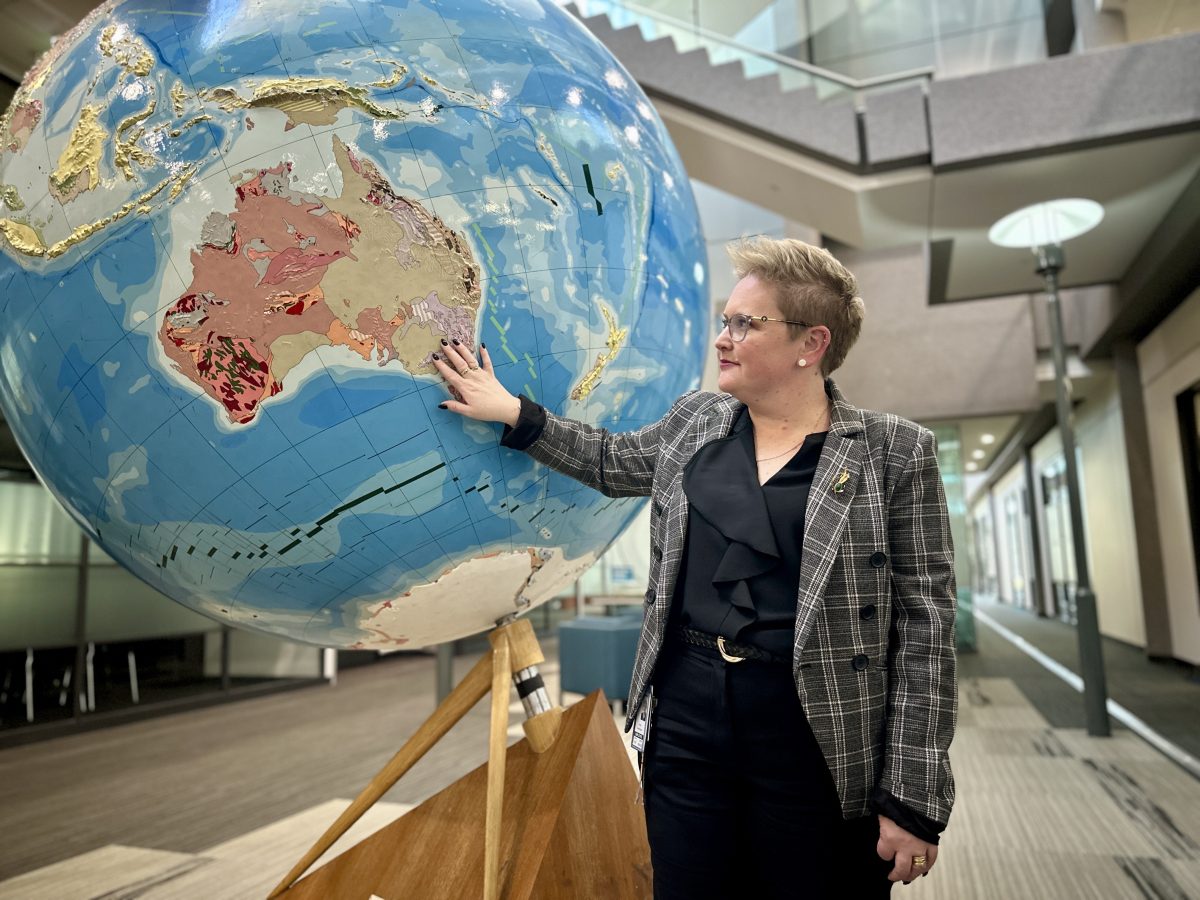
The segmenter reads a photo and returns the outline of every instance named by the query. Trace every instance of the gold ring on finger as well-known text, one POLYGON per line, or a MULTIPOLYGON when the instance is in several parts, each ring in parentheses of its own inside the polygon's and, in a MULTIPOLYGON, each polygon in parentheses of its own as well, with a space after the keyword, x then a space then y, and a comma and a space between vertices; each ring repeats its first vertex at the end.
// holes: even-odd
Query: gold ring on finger
POLYGON ((914 856, 912 859, 912 864, 914 867, 921 868, 925 867, 927 863, 927 857, 923 855, 919 856, 914 856))

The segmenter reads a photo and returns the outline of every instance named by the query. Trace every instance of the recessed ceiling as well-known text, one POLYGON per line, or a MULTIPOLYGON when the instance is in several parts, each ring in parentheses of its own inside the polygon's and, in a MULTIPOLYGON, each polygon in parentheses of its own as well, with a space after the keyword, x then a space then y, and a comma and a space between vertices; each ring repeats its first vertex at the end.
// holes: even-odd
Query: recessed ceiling
POLYGON ((1067 264, 1060 281, 1065 287, 1118 281, 1200 167, 1200 132, 1191 132, 934 175, 932 188, 930 240, 953 239, 946 299, 954 300, 1040 290, 1042 279, 1035 273, 1030 252, 993 246, 986 231, 999 219, 1022 206, 1059 197, 1079 197, 1094 200, 1104 207, 1104 220, 1093 230, 1064 244, 1067 264))
POLYGON ((1020 420, 1018 415, 976 417, 934 422, 924 422, 925 426, 952 427, 957 428, 959 435, 962 462, 967 473, 982 473, 987 470, 1011 437, 1020 420), (991 436, 992 442, 986 443, 986 436, 991 436), (976 465, 975 470, 968 467, 972 462, 976 465))
POLYGON ((1200 168, 1200 130, 1046 154, 1039 157, 940 172, 924 166, 871 175, 854 175, 687 108, 655 100, 690 174, 710 185, 817 230, 840 243, 869 250, 949 241, 950 253, 944 292, 935 302, 1036 293, 1042 285, 1029 252, 996 247, 987 240, 987 231, 997 220, 1024 205, 1071 195, 1095 200, 1105 206, 1105 219, 1097 229, 1065 244, 1066 266, 1060 281, 1064 287, 1118 282, 1200 168))

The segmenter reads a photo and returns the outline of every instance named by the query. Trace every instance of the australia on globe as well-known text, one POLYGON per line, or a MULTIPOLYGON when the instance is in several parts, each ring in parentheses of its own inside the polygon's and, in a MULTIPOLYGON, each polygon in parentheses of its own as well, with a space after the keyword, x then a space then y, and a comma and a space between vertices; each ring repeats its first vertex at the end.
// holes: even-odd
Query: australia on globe
POLYGON ((682 392, 697 386, 708 337, 708 302, 703 242, 689 183, 661 122, 628 74, 567 10, 537 0, 261 0, 242 3, 105 3, 56 43, 28 74, 0 122, 0 407, 40 479, 105 553, 171 598, 217 620, 322 646, 389 649, 422 646, 471 634, 549 599, 590 566, 636 514, 638 499, 605 497, 500 446, 500 426, 466 421, 436 408, 448 394, 430 360, 445 340, 487 344, 501 382, 555 412, 617 432, 656 422, 682 392))

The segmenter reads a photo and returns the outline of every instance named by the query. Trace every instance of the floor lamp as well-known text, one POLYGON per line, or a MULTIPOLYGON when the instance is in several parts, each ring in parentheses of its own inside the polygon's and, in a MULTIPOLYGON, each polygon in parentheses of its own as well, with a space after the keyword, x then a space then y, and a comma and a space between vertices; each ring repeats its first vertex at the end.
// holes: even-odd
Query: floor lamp
POLYGON ((1077 637, 1082 675, 1087 730, 1090 736, 1110 736, 1110 727, 1107 712, 1107 689, 1095 596, 1091 586, 1076 450, 1071 400, 1072 391, 1068 373, 1059 294, 1059 275, 1065 264, 1062 244, 1093 229, 1103 218, 1103 207, 1092 200, 1073 198, 1034 204, 1011 213, 994 224, 988 232, 989 241, 999 246, 1031 250, 1036 258, 1036 271, 1044 280, 1055 373, 1057 418, 1063 449, 1077 581, 1076 596, 1077 637))

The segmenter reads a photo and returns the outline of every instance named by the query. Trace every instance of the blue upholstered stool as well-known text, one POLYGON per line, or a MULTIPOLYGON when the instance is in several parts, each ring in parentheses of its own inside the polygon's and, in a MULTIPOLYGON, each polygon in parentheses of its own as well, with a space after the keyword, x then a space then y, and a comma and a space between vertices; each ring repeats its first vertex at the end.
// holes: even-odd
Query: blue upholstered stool
POLYGON ((559 626, 560 704, 564 690, 584 695, 600 687, 609 702, 627 700, 638 640, 642 625, 642 612, 615 617, 582 617, 562 622, 559 626))

